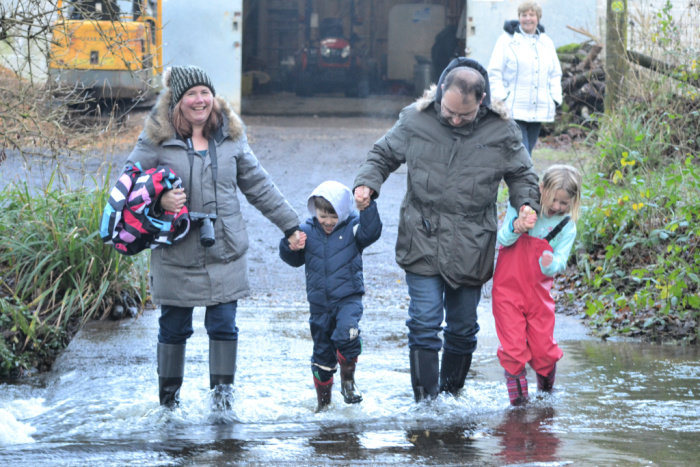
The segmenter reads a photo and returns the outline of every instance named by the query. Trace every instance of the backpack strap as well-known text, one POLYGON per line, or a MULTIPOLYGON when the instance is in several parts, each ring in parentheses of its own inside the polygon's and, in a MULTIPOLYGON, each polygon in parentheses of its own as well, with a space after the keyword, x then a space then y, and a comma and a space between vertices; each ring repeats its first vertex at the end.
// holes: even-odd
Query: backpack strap
POLYGON ((567 216, 562 219, 560 223, 556 225, 554 229, 543 239, 548 242, 549 242, 561 232, 561 231, 570 220, 570 216, 567 216))

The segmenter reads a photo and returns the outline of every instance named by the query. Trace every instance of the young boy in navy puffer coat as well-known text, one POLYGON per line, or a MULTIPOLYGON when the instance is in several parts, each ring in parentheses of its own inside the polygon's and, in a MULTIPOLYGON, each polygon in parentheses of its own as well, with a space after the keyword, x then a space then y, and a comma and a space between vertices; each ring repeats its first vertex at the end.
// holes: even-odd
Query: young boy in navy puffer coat
POLYGON ((302 224, 301 229, 306 235, 306 242, 300 249, 292 250, 287 239, 283 238, 280 243, 280 257, 288 264, 294 267, 305 265, 307 297, 310 307, 310 327, 313 340, 312 371, 318 399, 317 413, 330 404, 333 375, 340 364, 341 392, 346 403, 358 403, 362 401, 362 395, 354 380, 355 367, 362 348, 359 325, 363 313, 362 296, 364 292, 362 258, 362 251, 381 236, 382 224, 374 201, 358 214, 354 209, 354 198, 352 192, 342 183, 327 180, 317 187, 308 198, 308 208, 312 217, 302 224))

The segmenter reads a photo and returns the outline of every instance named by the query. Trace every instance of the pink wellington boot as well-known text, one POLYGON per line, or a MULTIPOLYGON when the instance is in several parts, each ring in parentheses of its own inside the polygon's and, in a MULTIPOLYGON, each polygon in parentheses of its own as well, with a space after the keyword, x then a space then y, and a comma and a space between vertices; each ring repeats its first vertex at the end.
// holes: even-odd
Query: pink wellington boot
POLYGON ((514 406, 520 406, 525 404, 528 399, 528 389, 526 375, 526 368, 519 375, 512 375, 507 372, 505 372, 506 381, 510 403, 514 406))

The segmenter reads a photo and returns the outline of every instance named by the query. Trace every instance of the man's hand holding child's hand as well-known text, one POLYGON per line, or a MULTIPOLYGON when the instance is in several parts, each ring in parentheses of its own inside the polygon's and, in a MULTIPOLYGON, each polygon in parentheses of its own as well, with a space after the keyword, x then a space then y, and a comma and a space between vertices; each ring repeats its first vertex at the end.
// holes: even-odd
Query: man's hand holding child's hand
POLYGON ((537 220, 537 214, 531 207, 527 205, 523 205, 520 209, 519 215, 518 216, 513 223, 513 229, 515 233, 521 234, 525 233, 534 228, 535 224, 537 220))
POLYGON ((375 191, 366 186, 362 185, 355 188, 354 195, 357 208, 361 211, 368 207, 371 201, 371 197, 375 191))

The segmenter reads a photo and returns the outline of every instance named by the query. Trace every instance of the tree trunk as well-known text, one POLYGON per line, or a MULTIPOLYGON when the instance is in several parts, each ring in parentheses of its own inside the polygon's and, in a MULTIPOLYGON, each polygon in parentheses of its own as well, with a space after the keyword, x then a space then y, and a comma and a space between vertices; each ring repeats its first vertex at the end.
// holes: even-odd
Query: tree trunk
POLYGON ((627 0, 607 0, 606 43, 606 58, 605 67, 606 81, 605 104, 605 113, 610 114, 615 108, 625 93, 625 82, 628 66, 626 58, 627 26, 627 0))

